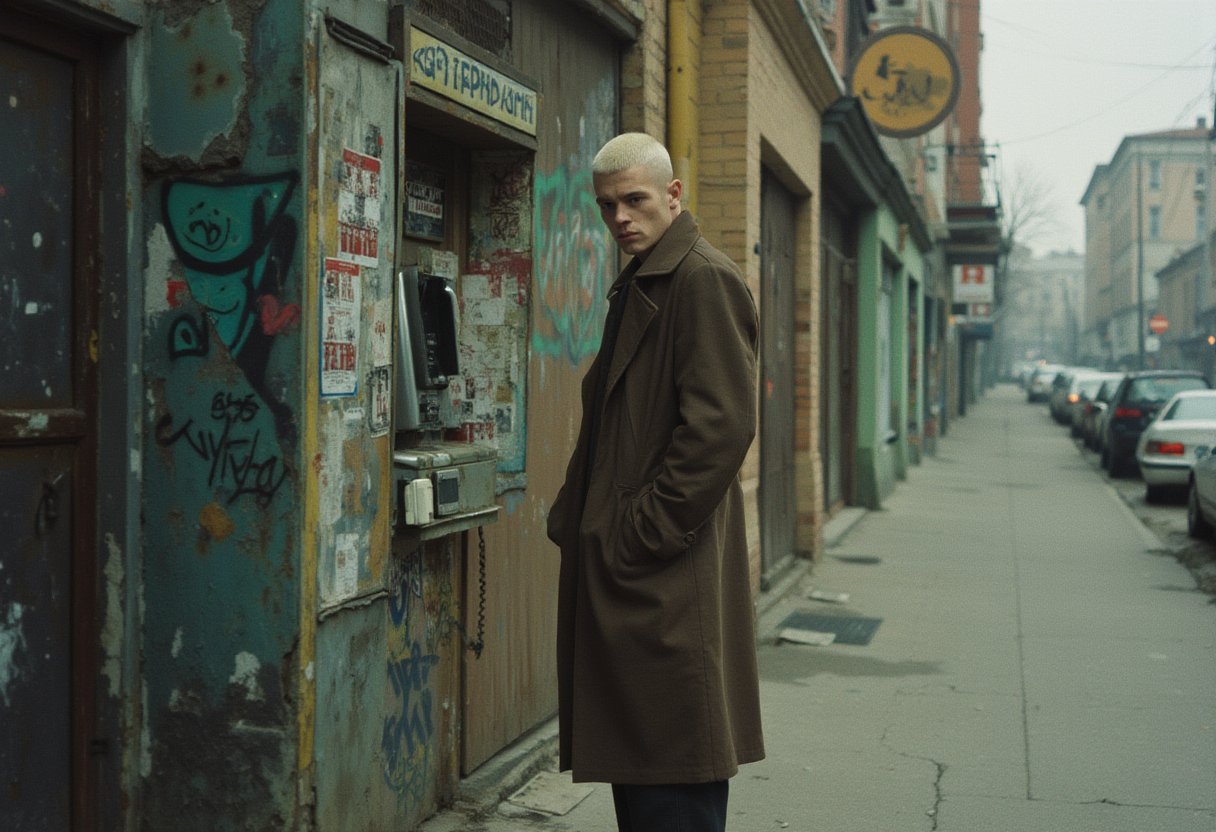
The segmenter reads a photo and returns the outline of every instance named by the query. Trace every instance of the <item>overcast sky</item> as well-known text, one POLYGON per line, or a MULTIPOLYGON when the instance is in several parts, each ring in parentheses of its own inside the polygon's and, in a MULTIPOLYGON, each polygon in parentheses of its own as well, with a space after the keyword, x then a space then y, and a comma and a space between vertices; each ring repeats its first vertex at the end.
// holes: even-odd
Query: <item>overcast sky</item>
POLYGON ((1109 162, 1124 135, 1193 126, 1200 115, 1212 123, 1213 66, 1216 61, 1216 0, 982 0, 982 133, 988 143, 999 145, 999 169, 1006 188, 1022 168, 1051 186, 1052 229, 1029 242, 1037 254, 1052 250, 1084 250, 1084 222, 1079 200, 1096 165, 1109 162))

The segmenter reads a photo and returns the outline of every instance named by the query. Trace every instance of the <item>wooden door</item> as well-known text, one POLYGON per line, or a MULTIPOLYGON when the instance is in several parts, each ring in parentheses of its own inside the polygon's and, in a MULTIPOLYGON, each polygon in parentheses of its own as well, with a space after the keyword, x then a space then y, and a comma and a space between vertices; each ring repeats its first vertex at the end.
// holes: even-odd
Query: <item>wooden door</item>
POLYGON ((794 343, 795 318, 794 305, 795 198, 766 168, 761 175, 761 351, 760 436, 761 465, 759 486, 762 587, 767 588, 772 576, 793 557, 797 519, 794 459, 794 404, 795 400, 794 343))
POLYGON ((88 757, 94 729, 95 656, 98 635, 95 623, 95 510, 96 403, 95 282, 97 213, 89 186, 96 176, 95 61, 86 42, 63 31, 0 12, 0 270, 0 715, 0 829, 93 829, 95 798, 88 757))

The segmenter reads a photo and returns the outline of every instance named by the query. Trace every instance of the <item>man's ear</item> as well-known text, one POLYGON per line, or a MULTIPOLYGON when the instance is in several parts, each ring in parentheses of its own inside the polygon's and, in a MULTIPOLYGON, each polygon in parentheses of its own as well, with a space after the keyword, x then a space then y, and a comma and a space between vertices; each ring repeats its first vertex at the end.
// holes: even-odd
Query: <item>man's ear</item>
POLYGON ((676 211, 680 208, 683 191, 683 183, 678 179, 674 179, 667 185, 667 194, 669 198, 669 208, 676 211))

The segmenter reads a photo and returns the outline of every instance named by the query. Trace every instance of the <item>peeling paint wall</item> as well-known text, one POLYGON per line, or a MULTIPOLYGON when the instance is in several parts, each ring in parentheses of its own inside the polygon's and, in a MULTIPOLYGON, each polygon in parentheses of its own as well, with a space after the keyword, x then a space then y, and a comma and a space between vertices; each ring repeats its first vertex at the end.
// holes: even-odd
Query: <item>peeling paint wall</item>
MULTIPOLYGON (((336 2, 313 10, 316 33, 305 59, 313 74, 316 106, 306 126, 315 177, 308 197, 316 212, 310 254, 317 290, 308 319, 306 404, 311 485, 308 497, 302 580, 315 596, 315 688, 303 694, 316 714, 301 717, 301 737, 314 745, 300 754, 315 792, 315 828, 337 832, 411 828, 438 805, 435 771, 440 743, 432 738, 438 707, 427 686, 439 678, 435 650, 401 641, 392 618, 395 567, 391 555, 391 451, 393 294, 403 81, 399 64, 382 62, 332 37, 321 18, 326 13, 383 42, 387 37, 388 4, 336 2)), ((446 676, 455 678, 449 650, 446 676)))
POLYGON ((216 3, 149 3, 145 33, 148 65, 144 162, 145 319, 144 528, 144 708, 141 822, 144 828, 291 828, 295 814, 295 697, 302 482, 301 446, 302 304, 314 272, 304 261, 306 173, 301 170, 303 31, 298 3, 290 0, 222 0, 216 3))

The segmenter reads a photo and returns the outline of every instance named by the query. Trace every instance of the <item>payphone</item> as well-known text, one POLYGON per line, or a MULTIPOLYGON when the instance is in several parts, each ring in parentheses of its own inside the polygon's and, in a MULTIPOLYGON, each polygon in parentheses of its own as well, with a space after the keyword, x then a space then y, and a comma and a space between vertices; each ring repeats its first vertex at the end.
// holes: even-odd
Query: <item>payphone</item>
POLYGON ((429 539, 496 520, 494 492, 497 455, 492 447, 443 441, 443 401, 452 377, 459 374, 458 303, 450 278, 423 272, 418 266, 408 266, 398 272, 395 289, 397 327, 396 342, 395 416, 398 439, 393 455, 394 489, 394 525, 414 529, 421 539, 429 539))
POLYGON ((415 430, 427 428, 441 428, 437 392, 447 388, 450 377, 459 373, 457 299, 449 280, 441 276, 422 273, 417 266, 409 266, 398 272, 396 284, 397 341, 395 386, 397 391, 395 410, 397 430, 415 430))

